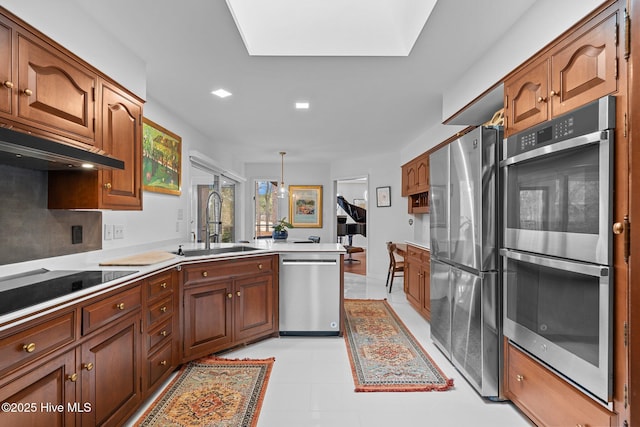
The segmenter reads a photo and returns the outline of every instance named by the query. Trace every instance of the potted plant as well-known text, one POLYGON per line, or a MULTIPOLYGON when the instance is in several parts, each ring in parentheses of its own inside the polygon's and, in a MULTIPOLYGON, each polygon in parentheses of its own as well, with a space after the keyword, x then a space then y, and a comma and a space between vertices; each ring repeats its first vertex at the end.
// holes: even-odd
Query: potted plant
POLYGON ((287 222, 284 217, 277 221, 276 225, 273 226, 274 230, 272 236, 274 240, 286 240, 288 237, 288 233, 287 228, 295 228, 291 223, 287 222))

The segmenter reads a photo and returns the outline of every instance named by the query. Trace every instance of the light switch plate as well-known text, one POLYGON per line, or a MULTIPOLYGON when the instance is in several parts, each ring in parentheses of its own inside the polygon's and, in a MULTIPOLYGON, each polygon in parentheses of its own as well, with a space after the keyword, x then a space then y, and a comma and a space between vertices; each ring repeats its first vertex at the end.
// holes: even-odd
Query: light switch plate
POLYGON ((113 238, 114 230, 114 226, 111 224, 106 224, 105 223, 104 228, 103 240, 112 240, 113 238))
POLYGON ((114 239, 123 239, 124 237, 124 225, 114 225, 114 229, 113 236, 114 239))

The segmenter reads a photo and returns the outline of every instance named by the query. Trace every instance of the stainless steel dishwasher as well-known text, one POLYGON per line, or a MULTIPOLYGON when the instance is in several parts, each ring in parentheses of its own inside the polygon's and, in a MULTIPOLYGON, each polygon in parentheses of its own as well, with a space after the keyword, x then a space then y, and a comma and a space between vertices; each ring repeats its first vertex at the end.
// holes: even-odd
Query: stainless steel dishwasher
POLYGON ((304 252, 280 254, 279 321, 280 335, 299 336, 324 336, 339 335, 340 329, 340 304, 341 298, 340 253, 304 252))

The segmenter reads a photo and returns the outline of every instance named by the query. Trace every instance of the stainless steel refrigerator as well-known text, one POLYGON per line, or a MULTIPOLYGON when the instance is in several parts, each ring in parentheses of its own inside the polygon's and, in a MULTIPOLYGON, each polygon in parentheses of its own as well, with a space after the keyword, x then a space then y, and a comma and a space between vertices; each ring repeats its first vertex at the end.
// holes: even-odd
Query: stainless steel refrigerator
POLYGON ((498 254, 499 223, 498 216, 498 152, 503 129, 494 127, 478 127, 430 155, 430 204, 431 266, 430 272, 431 338, 479 393, 484 397, 496 398, 500 396, 501 357, 501 299, 498 254))

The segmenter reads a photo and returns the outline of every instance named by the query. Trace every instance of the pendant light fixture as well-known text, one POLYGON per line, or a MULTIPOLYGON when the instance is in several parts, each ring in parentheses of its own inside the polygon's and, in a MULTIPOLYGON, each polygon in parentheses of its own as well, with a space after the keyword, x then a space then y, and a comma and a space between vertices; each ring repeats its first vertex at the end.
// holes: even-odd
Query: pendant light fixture
POLYGON ((288 197, 288 191, 285 185, 284 180, 284 157, 286 153, 287 152, 278 152, 281 156, 281 180, 280 185, 278 189, 278 193, 277 197, 281 199, 284 199, 288 197))

